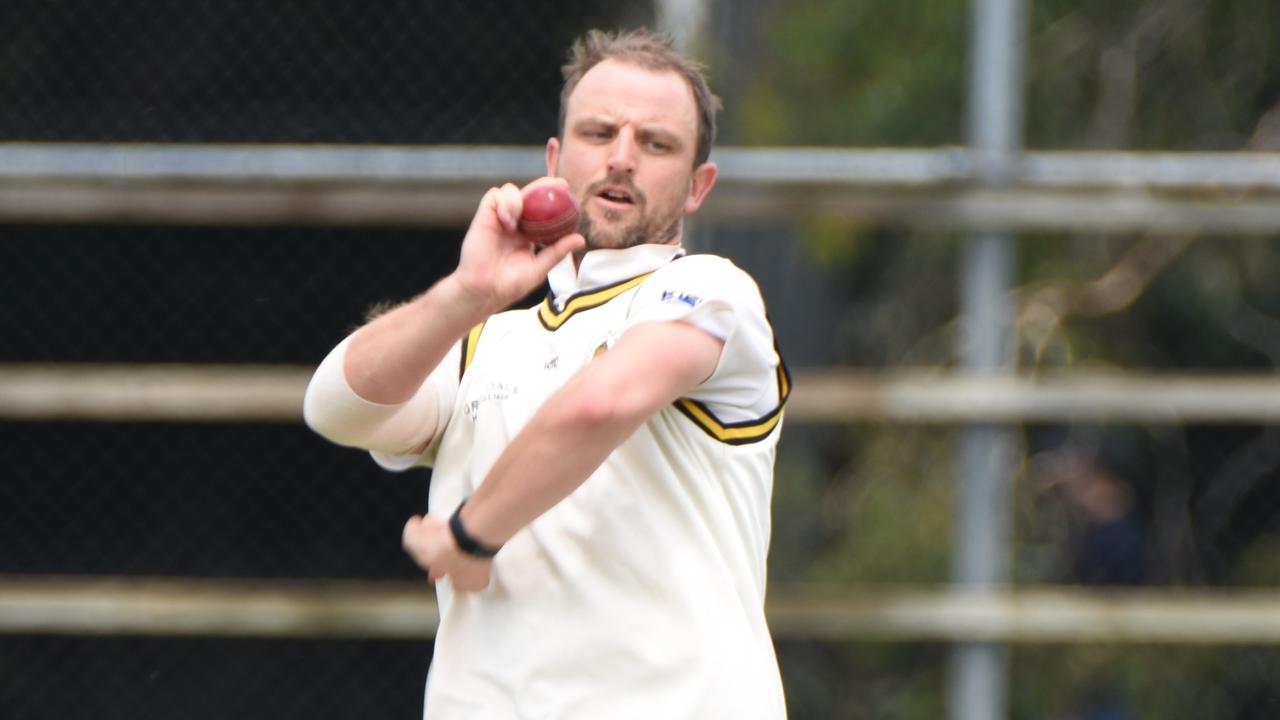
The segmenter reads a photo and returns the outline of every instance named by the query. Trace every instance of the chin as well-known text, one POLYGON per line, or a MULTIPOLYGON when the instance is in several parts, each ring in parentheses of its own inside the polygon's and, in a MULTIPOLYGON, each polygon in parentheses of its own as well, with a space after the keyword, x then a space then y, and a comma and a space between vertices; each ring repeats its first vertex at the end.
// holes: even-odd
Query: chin
POLYGON ((623 249, 648 242, 645 236, 644 229, 633 225, 602 230, 598 228, 597 224, 584 216, 578 231, 587 239, 587 250, 606 249, 623 249))
POLYGON ((593 250, 612 249, 623 249, 634 246, 636 243, 629 244, 622 240, 615 237, 595 238, 587 237, 586 249, 589 251, 593 250))

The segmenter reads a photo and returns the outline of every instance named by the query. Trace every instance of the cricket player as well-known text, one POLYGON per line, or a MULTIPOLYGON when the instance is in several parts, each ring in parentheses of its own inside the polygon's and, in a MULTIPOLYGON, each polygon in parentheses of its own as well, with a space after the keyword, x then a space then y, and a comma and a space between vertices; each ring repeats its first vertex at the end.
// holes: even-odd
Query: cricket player
POLYGON ((304 401, 307 424, 334 442, 367 449, 389 470, 432 465, 427 515, 410 518, 402 531, 405 550, 436 582, 441 618, 426 689, 425 716, 433 720, 508 718, 565 720, 711 718, 775 720, 786 716, 782 685, 764 610, 773 467, 789 382, 755 281, 724 257, 686 254, 681 244, 684 217, 698 210, 716 182, 717 168, 709 159, 718 105, 698 66, 676 53, 666 38, 645 32, 592 32, 575 45, 564 73, 559 134, 546 142, 546 180, 566 184, 583 208, 579 231, 539 249, 518 231, 522 190, 510 183, 484 195, 464 239, 457 268, 421 295, 375 318, 338 344, 316 371, 304 401), (548 298, 533 308, 506 310, 546 281, 548 298))

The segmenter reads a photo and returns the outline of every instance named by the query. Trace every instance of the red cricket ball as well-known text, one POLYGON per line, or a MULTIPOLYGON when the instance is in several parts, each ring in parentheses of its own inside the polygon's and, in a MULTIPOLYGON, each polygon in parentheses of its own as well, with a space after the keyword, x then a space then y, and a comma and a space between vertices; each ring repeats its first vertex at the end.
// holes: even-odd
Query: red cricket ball
POLYGON ((577 230, 580 212, 578 202, 566 187, 560 184, 547 183, 532 185, 523 192, 523 209, 518 225, 519 231, 537 244, 548 245, 577 230))

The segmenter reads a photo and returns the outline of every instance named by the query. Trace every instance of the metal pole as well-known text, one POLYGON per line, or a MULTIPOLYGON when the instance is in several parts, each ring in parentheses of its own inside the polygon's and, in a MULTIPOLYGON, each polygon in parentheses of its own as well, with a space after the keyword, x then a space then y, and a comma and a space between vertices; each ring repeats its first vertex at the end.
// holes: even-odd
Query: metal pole
POLYGON ((677 50, 688 55, 700 41, 704 32, 708 13, 709 0, 655 0, 654 4, 656 24, 659 30, 670 35, 674 41, 677 50))
MULTIPOLYGON (((687 57, 695 57, 695 52, 705 41, 710 0, 654 0, 655 21, 659 31, 670 35, 677 50, 687 57)), ((712 236, 711 227, 703 223, 699 223, 695 217, 687 216, 683 220, 682 245, 691 252, 705 252, 711 249, 712 236)))
MULTIPOLYGON (((995 188, 1010 183, 1021 141, 1022 119, 1022 68, 1025 38, 1025 9, 1021 0, 973 0, 971 15, 968 123, 978 185, 995 188)), ((961 473, 953 564, 953 582, 965 591, 999 591, 1010 578, 1009 545, 1012 512, 1010 487, 1014 440, 1013 427, 984 423, 964 430, 958 459, 961 473)), ((965 249, 961 296, 962 328, 960 355, 965 371, 983 377, 1008 373, 1012 365, 1011 334, 1013 312, 1008 297, 1014 262, 1013 236, 1008 231, 976 233, 965 249)), ((1007 714, 1007 647, 994 643, 964 643, 953 650, 948 709, 950 720, 995 720, 1007 714)))

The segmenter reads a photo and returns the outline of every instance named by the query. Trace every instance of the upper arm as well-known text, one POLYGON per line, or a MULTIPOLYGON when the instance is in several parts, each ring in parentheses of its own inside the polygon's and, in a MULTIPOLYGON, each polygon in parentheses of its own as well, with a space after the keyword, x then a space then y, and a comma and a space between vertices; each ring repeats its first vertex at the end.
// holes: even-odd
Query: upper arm
POLYGON ((723 342, 723 348, 713 373, 682 396, 698 404, 724 422, 735 423, 750 421, 776 410, 785 398, 785 383, 780 383, 782 367, 759 288, 751 277, 726 259, 704 255, 693 255, 673 262, 658 271, 640 288, 629 310, 628 332, 649 323, 679 321, 698 328, 723 342))
POLYGON ((695 388, 715 371, 724 345, 723 341, 703 330, 681 321, 648 322, 632 327, 622 334, 613 347, 590 363, 581 373, 584 406, 602 417, 646 418, 695 388))
POLYGON ((565 390, 572 388, 570 406, 588 422, 623 417, 636 424, 668 405, 684 398, 696 403, 720 423, 739 424, 775 414, 785 400, 788 386, 758 288, 749 276, 726 260, 712 256, 692 256, 667 264, 643 284, 630 304, 627 321, 617 342, 607 351, 586 366, 565 390))

